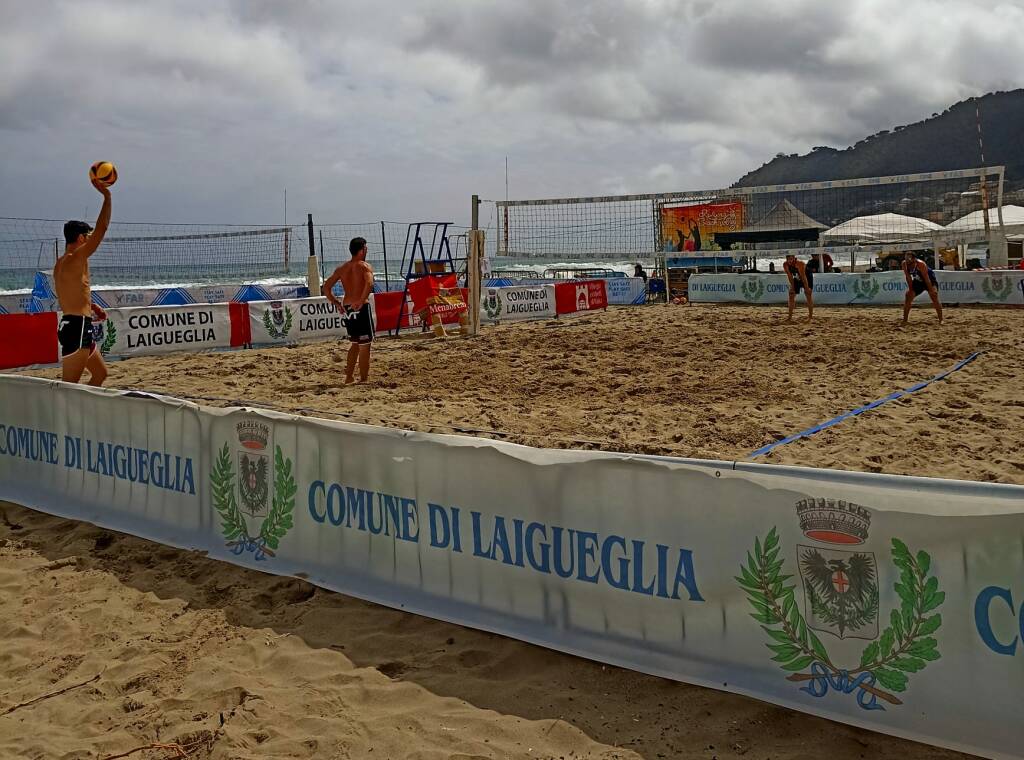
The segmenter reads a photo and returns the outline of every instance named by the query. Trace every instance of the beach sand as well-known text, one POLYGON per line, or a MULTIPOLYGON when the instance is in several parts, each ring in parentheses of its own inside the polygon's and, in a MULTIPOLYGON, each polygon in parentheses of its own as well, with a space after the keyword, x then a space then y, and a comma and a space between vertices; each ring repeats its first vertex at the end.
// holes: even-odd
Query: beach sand
MULTIPOLYGON (((99 758, 153 742, 180 742, 201 758, 638 758, 942 758, 956 755, 803 715, 752 700, 626 671, 348 598, 307 584, 218 563, 200 556, 10 505, 0 505, 0 664, 0 714, 18 703, 94 678, 98 680, 0 716, 0 757, 99 758)), ((380 341, 369 386, 343 387, 339 344, 137 359, 112 364, 108 385, 286 409, 333 418, 437 432, 460 432, 539 446, 591 448, 725 459, 741 458, 760 446, 932 376, 978 350, 986 352, 951 378, 758 460, 771 462, 1024 484, 1024 337, 1020 310, 950 309, 948 324, 940 328, 926 309, 915 309, 909 329, 897 332, 895 309, 822 309, 813 327, 777 324, 785 310, 750 307, 656 307, 614 310, 573 319, 489 328, 477 339, 380 341)), ((132 757, 173 758, 162 749, 132 757)), ((56 369, 32 372, 54 378, 56 369)))

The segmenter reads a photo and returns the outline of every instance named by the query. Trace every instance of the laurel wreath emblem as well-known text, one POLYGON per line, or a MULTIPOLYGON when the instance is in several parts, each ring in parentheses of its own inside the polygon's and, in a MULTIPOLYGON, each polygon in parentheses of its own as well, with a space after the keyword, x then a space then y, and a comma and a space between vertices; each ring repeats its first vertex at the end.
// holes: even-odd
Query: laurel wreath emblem
POLYGON ((216 457, 211 474, 211 489, 214 506, 221 518, 221 531, 233 553, 240 554, 245 551, 254 551, 256 560, 263 560, 267 556, 274 557, 281 540, 293 526, 293 512, 297 488, 292 472, 292 460, 284 458, 280 447, 275 447, 275 483, 271 510, 263 521, 257 534, 251 535, 237 503, 234 486, 235 476, 229 447, 226 443, 216 457))
POLYGON ((284 324, 279 331, 273 323, 271 316, 271 309, 264 310, 263 325, 271 336, 276 339, 281 338, 287 335, 291 328, 293 319, 293 314, 291 309, 285 306, 285 319, 284 324))
POLYGON ((758 278, 749 278, 743 282, 741 288, 743 296, 745 300, 755 302, 760 299, 764 292, 764 283, 758 278))
POLYGON ((117 332, 113 322, 109 319, 106 319, 104 327, 104 337, 100 347, 101 354, 108 354, 109 352, 116 342, 117 336, 117 332))
POLYGON ((985 277, 982 282, 982 288, 986 296, 990 299, 1002 301, 1006 301, 1013 289, 1013 285, 1009 278, 1003 277, 999 278, 985 277))
POLYGON ((746 593, 753 610, 751 614, 772 640, 766 646, 776 655, 771 659, 790 674, 786 680, 808 683, 801 689, 815 697, 823 697, 830 688, 847 694, 856 692, 859 706, 868 710, 884 709, 878 698, 896 706, 903 703, 893 692, 902 693, 907 689, 909 675, 920 671, 930 662, 941 659, 934 634, 942 624, 941 614, 933 613, 945 600, 945 593, 939 590, 937 577, 929 575, 931 557, 923 550, 914 555, 900 539, 892 539, 892 560, 900 570, 900 579, 892 587, 901 600, 900 608, 891 610, 890 623, 878 638, 864 649, 859 664, 853 669, 842 668, 835 664, 822 642, 806 624, 795 597, 795 584, 786 582, 794 576, 782 574, 785 560, 780 559, 777 530, 773 527, 762 542, 756 538, 753 553, 747 552, 747 562, 736 579, 746 593))
POLYGON ((857 298, 873 299, 879 291, 880 287, 877 281, 868 275, 863 275, 854 282, 854 293, 857 298))
POLYGON ((498 296, 493 299, 488 298, 484 300, 484 307, 488 318, 493 319, 497 318, 501 312, 501 304, 498 296))

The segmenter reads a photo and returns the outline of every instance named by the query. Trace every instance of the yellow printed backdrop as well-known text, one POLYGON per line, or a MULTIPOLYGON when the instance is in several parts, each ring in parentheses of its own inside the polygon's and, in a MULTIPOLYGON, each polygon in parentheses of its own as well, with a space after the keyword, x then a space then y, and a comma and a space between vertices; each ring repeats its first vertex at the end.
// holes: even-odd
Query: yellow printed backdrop
POLYGON ((744 224, 744 211, 743 204, 737 201, 722 203, 712 203, 670 208, 663 208, 661 212, 662 250, 668 252, 711 250, 715 248, 713 238, 715 232, 728 232, 740 230, 744 224))

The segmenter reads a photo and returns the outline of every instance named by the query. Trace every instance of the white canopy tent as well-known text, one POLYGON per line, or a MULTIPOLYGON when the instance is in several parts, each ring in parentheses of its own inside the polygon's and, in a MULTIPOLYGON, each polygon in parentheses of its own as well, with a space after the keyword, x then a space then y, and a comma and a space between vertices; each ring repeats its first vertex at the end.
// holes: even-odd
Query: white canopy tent
MULTIPOLYGON (((1002 220, 1007 238, 1011 240, 1019 240, 1024 239, 1024 207, 1013 205, 1004 205, 1001 209, 1002 220)), ((980 210, 966 215, 946 226, 945 230, 958 236, 981 232, 985 229, 984 211, 980 210)), ((999 209, 988 209, 989 229, 997 229, 999 224, 999 209)))
POLYGON ((930 241, 935 237, 935 233, 944 230, 942 226, 921 218, 892 213, 885 213, 857 217, 822 232, 819 239, 824 243, 830 242, 849 241, 867 244, 876 244, 910 242, 919 241, 923 242, 930 241))

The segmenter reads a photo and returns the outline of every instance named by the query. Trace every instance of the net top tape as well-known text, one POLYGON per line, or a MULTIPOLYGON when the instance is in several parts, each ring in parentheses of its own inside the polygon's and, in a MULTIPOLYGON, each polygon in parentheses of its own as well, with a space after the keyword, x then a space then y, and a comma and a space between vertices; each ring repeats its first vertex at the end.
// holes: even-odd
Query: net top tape
POLYGON ((642 201, 659 200, 680 202, 689 200, 704 201, 714 198, 746 196, 759 194, 879 186, 931 181, 993 176, 1002 177, 1005 172, 1005 166, 995 166, 968 169, 877 177, 802 183, 726 188, 715 190, 685 191, 665 193, 521 200, 495 201, 496 206, 500 208, 523 206, 642 201))

